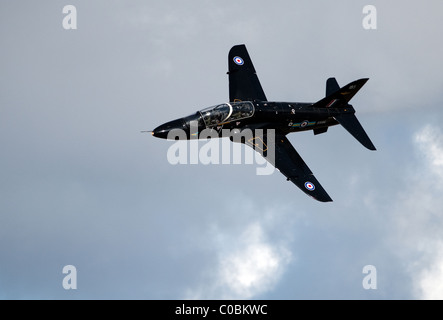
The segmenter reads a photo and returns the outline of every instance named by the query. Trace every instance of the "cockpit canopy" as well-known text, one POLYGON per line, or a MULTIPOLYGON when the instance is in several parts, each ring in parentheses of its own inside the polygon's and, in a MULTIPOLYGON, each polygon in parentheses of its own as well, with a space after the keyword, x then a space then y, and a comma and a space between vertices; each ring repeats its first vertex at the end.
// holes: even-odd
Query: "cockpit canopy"
POLYGON ((254 106, 251 102, 247 101, 237 102, 225 103, 221 104, 211 107, 199 111, 205 123, 206 127, 212 127, 222 125, 234 121, 251 117, 254 113, 254 106))

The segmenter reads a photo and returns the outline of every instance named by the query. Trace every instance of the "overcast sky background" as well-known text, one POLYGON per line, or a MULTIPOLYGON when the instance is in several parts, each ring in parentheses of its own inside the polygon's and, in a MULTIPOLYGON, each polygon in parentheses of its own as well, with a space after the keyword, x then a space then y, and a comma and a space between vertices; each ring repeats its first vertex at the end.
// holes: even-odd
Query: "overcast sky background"
POLYGON ((0 2, 0 299, 443 299, 443 117, 443 45, 441 41, 443 2, 437 0, 419 1, 139 1, 21 1, 0 2), (334 75, 341 86, 360 78, 371 78, 352 101, 359 119, 378 150, 371 153, 338 125, 315 137, 310 131, 287 136, 333 199, 333 203, 320 203, 310 198, 277 172, 269 176, 256 176, 256 165, 169 165, 166 155, 172 143, 140 132, 228 99, 227 56, 232 45, 246 43, 268 100, 314 102, 324 97, 326 79, 334 75), (377 30, 365 30, 362 25, 364 5, 373 4, 377 10, 377 30), (62 7, 70 4, 77 8, 77 30, 64 30, 62 7), (62 268, 73 264, 77 270, 77 290, 64 290, 62 268), (377 272, 377 290, 365 290, 362 284, 365 265, 374 265, 377 272))

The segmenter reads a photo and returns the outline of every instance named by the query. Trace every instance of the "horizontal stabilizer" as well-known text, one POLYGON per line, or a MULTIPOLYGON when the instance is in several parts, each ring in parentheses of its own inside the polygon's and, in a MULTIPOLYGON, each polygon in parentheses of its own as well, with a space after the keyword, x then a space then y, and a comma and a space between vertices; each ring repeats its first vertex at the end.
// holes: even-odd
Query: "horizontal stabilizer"
POLYGON ((371 150, 377 150, 373 144, 363 128, 358 120, 354 114, 342 114, 334 117, 347 131, 359 141, 362 145, 371 150))
POLYGON ((327 80, 327 93, 331 93, 311 106, 314 108, 325 108, 332 107, 337 108, 346 106, 353 97, 363 86, 368 80, 367 78, 360 79, 350 83, 340 89, 336 91, 338 85, 334 77, 327 80))

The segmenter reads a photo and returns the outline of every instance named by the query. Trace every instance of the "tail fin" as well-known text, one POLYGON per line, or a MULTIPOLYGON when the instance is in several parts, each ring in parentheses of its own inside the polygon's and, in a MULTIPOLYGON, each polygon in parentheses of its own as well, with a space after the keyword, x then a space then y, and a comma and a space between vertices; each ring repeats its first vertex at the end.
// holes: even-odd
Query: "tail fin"
MULTIPOLYGON (((335 78, 328 78, 326 84, 326 96, 324 97, 327 97, 340 90, 340 88, 335 78)), ((328 128, 329 127, 322 127, 324 128, 319 128, 312 130, 314 131, 314 135, 316 135, 327 132, 328 128)))
MULTIPOLYGON (((326 97, 312 105, 315 108, 327 108, 331 107, 338 108, 352 107, 348 103, 369 79, 367 78, 360 79, 350 83, 342 88, 340 88, 335 78, 329 78, 326 83, 326 97)), ((377 150, 373 144, 356 117, 353 113, 344 113, 342 114, 334 115, 335 120, 339 122, 347 131, 359 141, 362 145, 371 150, 377 150)), ((317 129, 318 131, 314 131, 315 134, 326 132, 324 128, 322 129, 317 129)))
POLYGON ((333 117, 353 136, 364 146, 370 150, 376 150, 376 149, 355 115, 347 113, 348 114, 343 114, 333 117))
POLYGON ((334 78, 328 78, 326 86, 326 90, 327 96, 313 105, 314 108, 321 108, 334 107, 334 108, 346 106, 353 97, 362 87, 369 79, 368 78, 360 79, 350 83, 343 87, 339 89, 337 82, 334 78))
POLYGON ((335 78, 328 78, 326 84, 326 93, 325 97, 327 97, 340 90, 340 88, 335 78))

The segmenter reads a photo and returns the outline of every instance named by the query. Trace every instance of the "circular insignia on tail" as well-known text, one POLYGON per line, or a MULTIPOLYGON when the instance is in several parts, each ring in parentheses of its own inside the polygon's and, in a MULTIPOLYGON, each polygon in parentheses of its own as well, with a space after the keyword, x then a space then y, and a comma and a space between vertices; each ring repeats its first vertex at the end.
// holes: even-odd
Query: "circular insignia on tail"
POLYGON ((244 64, 244 60, 240 57, 239 56, 235 56, 233 59, 234 63, 236 63, 237 65, 241 65, 240 66, 244 64))
POLYGON ((304 183, 306 189, 310 191, 316 190, 315 189, 315 185, 312 183, 308 181, 306 183, 305 181, 305 185, 304 183))

